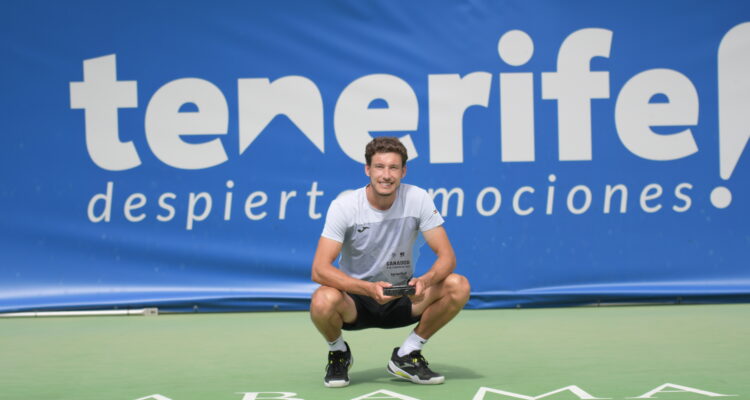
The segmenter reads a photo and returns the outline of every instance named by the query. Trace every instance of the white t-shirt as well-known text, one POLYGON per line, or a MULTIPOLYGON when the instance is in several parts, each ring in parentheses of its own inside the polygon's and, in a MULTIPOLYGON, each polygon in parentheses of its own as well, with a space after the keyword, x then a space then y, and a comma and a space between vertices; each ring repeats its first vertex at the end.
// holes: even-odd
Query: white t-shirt
POLYGON ((415 261, 415 242, 419 233, 435 228, 443 224, 444 220, 437 210, 431 197, 426 191, 418 187, 402 183, 397 190, 396 200, 388 210, 381 211, 374 208, 368 202, 365 187, 343 194, 332 202, 328 210, 322 236, 342 243, 341 257, 339 261, 339 268, 348 275, 358 279, 369 281, 385 281, 394 284, 406 284, 413 275, 415 261))

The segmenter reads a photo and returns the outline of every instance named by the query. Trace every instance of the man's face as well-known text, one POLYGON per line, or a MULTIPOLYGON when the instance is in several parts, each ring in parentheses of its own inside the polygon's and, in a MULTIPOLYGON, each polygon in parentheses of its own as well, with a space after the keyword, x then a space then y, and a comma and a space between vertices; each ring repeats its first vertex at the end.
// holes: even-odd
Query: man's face
POLYGON ((402 165, 402 160, 399 153, 390 153, 377 153, 372 156, 371 164, 365 166, 366 174, 370 177, 372 190, 376 195, 385 196, 389 196, 396 192, 401 180, 406 174, 406 167, 402 165))

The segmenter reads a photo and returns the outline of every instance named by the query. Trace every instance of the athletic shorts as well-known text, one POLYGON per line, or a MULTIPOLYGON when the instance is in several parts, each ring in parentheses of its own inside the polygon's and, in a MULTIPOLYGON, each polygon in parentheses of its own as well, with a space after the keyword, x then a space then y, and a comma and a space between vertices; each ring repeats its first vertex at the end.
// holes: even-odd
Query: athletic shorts
POLYGON ((415 323, 420 320, 420 316, 415 317, 411 315, 412 307, 412 302, 408 296, 403 296, 383 305, 379 304, 372 298, 355 294, 347 293, 353 300, 356 306, 357 318, 352 324, 344 323, 342 329, 347 330, 357 330, 374 327, 387 329, 407 326, 415 323))

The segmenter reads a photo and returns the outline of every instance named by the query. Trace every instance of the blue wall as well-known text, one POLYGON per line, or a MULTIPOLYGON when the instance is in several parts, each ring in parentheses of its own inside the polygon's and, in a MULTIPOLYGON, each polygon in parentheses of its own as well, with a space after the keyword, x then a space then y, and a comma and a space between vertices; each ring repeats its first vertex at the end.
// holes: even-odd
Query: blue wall
MULTIPOLYGON (((471 308, 537 306, 630 301, 747 301, 750 297, 750 191, 747 183, 750 169, 744 150, 750 131, 750 3, 739 1, 372 1, 337 1, 135 2, 4 2, 0 16, 0 111, 0 311, 155 306, 173 310, 304 309, 315 286, 310 280, 310 265, 328 205, 340 192, 365 185, 362 145, 375 135, 401 136, 412 152, 405 181, 432 190, 459 258, 458 270, 472 281, 471 308)), ((417 269, 428 269, 432 258, 424 248, 417 269)))

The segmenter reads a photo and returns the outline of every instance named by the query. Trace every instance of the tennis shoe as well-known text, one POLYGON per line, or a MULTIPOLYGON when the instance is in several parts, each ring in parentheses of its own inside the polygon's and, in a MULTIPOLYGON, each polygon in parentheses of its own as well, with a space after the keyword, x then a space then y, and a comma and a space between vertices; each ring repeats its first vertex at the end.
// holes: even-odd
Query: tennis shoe
POLYGON ((326 374, 324 378, 324 385, 327 387, 344 387, 350 384, 348 375, 348 371, 353 364, 353 358, 348 343, 345 342, 346 347, 346 351, 329 351, 328 356, 328 363, 326 366, 326 374))
POLYGON ((418 384, 442 384, 445 380, 444 376, 433 371, 428 367, 428 363, 422 355, 420 350, 416 350, 402 357, 397 356, 399 348, 395 348, 387 367, 387 371, 391 374, 418 384))

